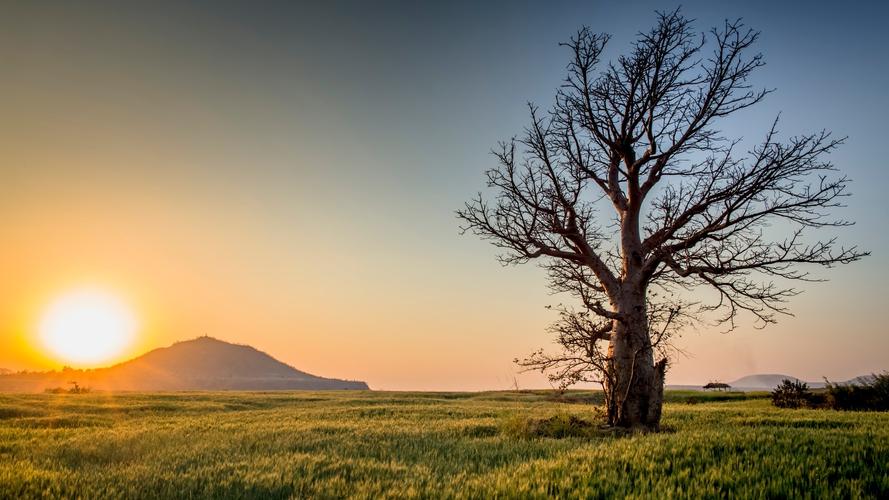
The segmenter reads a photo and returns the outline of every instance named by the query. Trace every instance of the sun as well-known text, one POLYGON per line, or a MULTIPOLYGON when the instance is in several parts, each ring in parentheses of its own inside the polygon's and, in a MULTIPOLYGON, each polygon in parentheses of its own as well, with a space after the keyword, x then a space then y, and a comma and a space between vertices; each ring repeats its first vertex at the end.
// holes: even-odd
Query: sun
POLYGON ((95 364, 109 361, 122 352, 132 341, 137 328, 137 323, 134 316, 124 302, 113 295, 101 290, 84 288, 70 291, 62 295, 49 305, 42 317, 39 327, 39 335, 44 345, 51 353, 67 362, 83 365, 95 364))

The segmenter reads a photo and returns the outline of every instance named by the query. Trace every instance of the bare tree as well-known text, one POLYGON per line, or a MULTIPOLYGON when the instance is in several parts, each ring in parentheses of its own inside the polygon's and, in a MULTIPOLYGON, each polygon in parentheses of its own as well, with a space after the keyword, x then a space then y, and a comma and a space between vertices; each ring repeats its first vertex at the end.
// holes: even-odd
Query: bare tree
POLYGON ((790 282, 815 279, 799 267, 804 263, 827 267, 860 259, 867 252, 838 246, 835 237, 812 241, 809 235, 814 229, 847 226, 850 222, 830 217, 830 209, 841 206, 848 182, 824 157, 843 142, 824 131, 778 141, 777 118, 760 144, 739 155, 740 141, 727 139, 715 127, 721 119, 758 103, 771 91, 753 89, 748 77, 763 64, 761 54, 747 55, 759 34, 735 20, 701 35, 679 11, 658 14, 655 28, 639 35, 630 52, 594 73, 609 37, 583 28, 564 45, 572 52, 567 77, 548 114, 530 104, 531 123, 522 135, 502 144, 494 153, 499 164, 486 173, 494 198, 488 201, 481 193, 458 212, 463 231, 471 231, 504 250, 500 260, 511 265, 538 259, 549 272, 552 290, 575 294, 585 306, 581 314, 565 309, 553 329, 565 350, 563 358, 533 355, 525 366, 562 370, 566 380, 596 380, 604 383, 610 421, 613 425, 657 429, 660 419, 667 357, 654 361, 660 344, 677 318, 715 312, 715 319, 733 328, 740 312, 750 313, 761 327, 775 321, 776 314, 787 313, 786 301, 799 292, 790 282), (703 286, 713 290, 713 302, 683 304, 683 292, 703 286), (614 213, 610 218, 599 213, 601 209, 614 213))

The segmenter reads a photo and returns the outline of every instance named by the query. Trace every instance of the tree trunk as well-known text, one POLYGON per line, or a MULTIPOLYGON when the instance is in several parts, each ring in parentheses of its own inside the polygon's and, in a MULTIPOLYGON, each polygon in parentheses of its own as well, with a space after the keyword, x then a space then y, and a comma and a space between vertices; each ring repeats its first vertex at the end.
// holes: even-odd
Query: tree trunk
POLYGON ((654 362, 654 352, 649 332, 645 302, 645 289, 622 294, 613 304, 615 311, 623 314, 624 321, 615 321, 609 348, 611 363, 611 375, 606 393, 610 401, 607 402, 609 423, 615 426, 645 430, 658 430, 661 414, 666 360, 654 362))

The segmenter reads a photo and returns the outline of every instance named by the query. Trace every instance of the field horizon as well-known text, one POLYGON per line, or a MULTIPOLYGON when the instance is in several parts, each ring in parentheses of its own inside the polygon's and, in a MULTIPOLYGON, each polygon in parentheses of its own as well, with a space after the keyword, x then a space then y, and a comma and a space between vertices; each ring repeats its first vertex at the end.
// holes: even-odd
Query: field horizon
MULTIPOLYGON (((0 367, 0 392, 39 392, 62 389, 76 382, 83 388, 98 392, 193 391, 210 390, 260 391, 265 390, 371 390, 368 382, 322 377, 307 373, 280 361, 270 353, 263 352, 248 344, 232 343, 207 335, 176 341, 168 346, 157 347, 133 358, 108 366, 85 369, 66 368, 59 370, 13 372, 0 367)), ((732 390, 745 392, 768 391, 774 389, 785 379, 801 381, 797 376, 770 373, 766 374, 750 374, 728 382, 732 390)), ((702 390, 709 381, 696 384, 667 384, 665 388, 673 390, 702 390)), ((448 391, 419 389, 420 392, 461 392, 476 393, 505 390, 501 388, 448 391)), ((868 375, 863 374, 852 379, 832 382, 843 384, 855 383, 868 375)), ((825 382, 808 382, 811 388, 824 388, 825 382)), ((527 387, 526 390, 545 390, 553 387, 527 387)), ((396 392, 417 392, 416 389, 396 392)), ((380 388, 384 392, 392 392, 387 388, 380 388)))

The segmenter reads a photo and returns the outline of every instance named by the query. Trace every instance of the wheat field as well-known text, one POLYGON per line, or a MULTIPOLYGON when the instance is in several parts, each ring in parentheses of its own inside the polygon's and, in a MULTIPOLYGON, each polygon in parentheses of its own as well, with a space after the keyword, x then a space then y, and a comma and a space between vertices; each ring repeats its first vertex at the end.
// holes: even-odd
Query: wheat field
POLYGON ((522 423, 561 415, 593 420, 595 392, 572 392, 560 397, 551 392, 431 393, 344 392, 320 392, 0 395, 0 498, 237 498, 346 497, 363 498, 468 497, 473 498, 594 497, 884 497, 889 496, 889 414, 819 410, 779 410, 760 395, 669 392, 662 433, 618 435, 594 427, 557 438, 529 435, 522 423))

